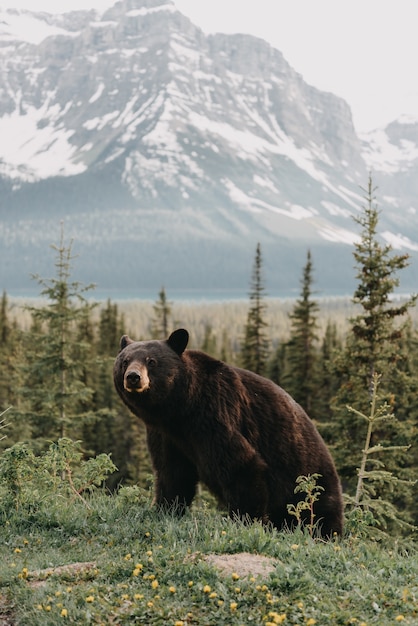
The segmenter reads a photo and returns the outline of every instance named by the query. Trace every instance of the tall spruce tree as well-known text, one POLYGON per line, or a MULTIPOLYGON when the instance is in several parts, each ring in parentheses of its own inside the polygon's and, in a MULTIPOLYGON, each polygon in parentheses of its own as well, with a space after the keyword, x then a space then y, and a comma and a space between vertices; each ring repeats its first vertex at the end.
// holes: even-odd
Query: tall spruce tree
POLYGON ((245 332, 244 341, 242 345, 241 357, 243 367, 256 373, 261 375, 265 374, 269 350, 268 348, 269 344, 266 334, 266 323, 264 317, 266 306, 264 299, 264 286, 262 262, 261 244, 257 243, 256 252, 254 263, 249 297, 250 299, 250 306, 245 327, 245 332))
MULTIPOLYGON (((347 405, 364 414, 368 414, 373 388, 373 380, 376 373, 380 376, 380 396, 387 400, 395 414, 402 406, 409 383, 405 377, 402 344, 409 322, 408 311, 416 302, 416 295, 403 301, 393 298, 395 288, 399 286, 398 272, 408 265, 408 255, 394 255, 391 246, 380 242, 377 233, 379 216, 372 179, 369 177, 362 214, 354 218, 361 229, 360 239, 355 245, 354 256, 356 263, 358 284, 352 300, 359 308, 359 313, 351 319, 345 347, 336 364, 340 379, 339 389, 334 399, 333 438, 335 445, 334 454, 339 471, 346 485, 353 485, 364 442, 366 426, 356 413, 347 411, 347 405), (404 389, 399 385, 402 376, 404 389)), ((408 445, 410 428, 404 423, 397 422, 396 426, 388 427, 376 434, 379 442, 385 445, 408 445)))
POLYGON ((27 353, 20 365, 21 394, 25 401, 22 413, 23 418, 29 422, 31 429, 31 438, 45 441, 65 436, 79 437, 81 430, 82 415, 87 400, 92 397, 92 390, 85 384, 83 377, 91 346, 85 341, 77 340, 78 325, 85 325, 90 311, 95 305, 88 302, 84 294, 93 286, 83 286, 78 282, 71 281, 72 243, 65 245, 63 230, 59 246, 51 246, 57 253, 55 262, 56 276, 50 280, 34 276, 41 287, 40 295, 46 301, 46 305, 28 307, 34 323, 27 339, 27 353))
POLYGON ((169 337, 169 324, 171 313, 171 302, 168 301, 166 295, 165 289, 163 286, 160 291, 158 301, 153 306, 154 316, 151 327, 151 333, 153 338, 163 340, 169 337))
POLYGON ((285 367, 282 376, 282 385, 307 412, 312 415, 313 401, 314 394, 318 384, 317 377, 318 349, 317 345, 318 339, 317 333, 318 329, 317 314, 319 307, 317 302, 312 299, 313 265, 310 251, 308 249, 306 262, 303 271, 301 294, 289 316, 291 321, 290 338, 286 345, 285 354, 285 367))

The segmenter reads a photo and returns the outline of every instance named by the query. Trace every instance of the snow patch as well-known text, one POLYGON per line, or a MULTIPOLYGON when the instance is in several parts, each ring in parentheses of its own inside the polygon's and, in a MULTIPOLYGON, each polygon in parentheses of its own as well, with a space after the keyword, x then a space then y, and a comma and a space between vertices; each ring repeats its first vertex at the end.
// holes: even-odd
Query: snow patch
POLYGON ((418 158, 418 147, 414 142, 403 139, 399 141, 399 145, 393 144, 384 129, 378 129, 364 136, 364 140, 367 144, 363 151, 363 156, 367 164, 370 169, 384 172, 389 174, 408 169, 411 163, 418 158))
POLYGON ((171 4, 163 4, 156 7, 146 8, 148 7, 143 7, 139 9, 132 9, 125 14, 129 17, 140 17, 145 16, 149 14, 165 11, 174 13, 178 10, 171 4))
POLYGON ((350 211, 337 205, 334 203, 327 201, 321 201, 321 205, 327 210, 330 215, 335 216, 343 216, 341 217, 347 218, 351 216, 351 215, 350 211))
POLYGON ((299 205, 293 204, 294 205, 289 204, 287 209, 277 207, 262 200, 250 196, 238 187, 229 179, 222 179, 222 182, 225 186, 229 196, 234 203, 240 205, 241 208, 250 212, 259 213, 263 211, 267 211, 283 215, 287 217, 298 221, 313 217, 313 212, 299 205))
POLYGON ((330 225, 326 226, 319 226, 318 231, 319 235, 323 237, 325 240, 336 243, 342 243, 350 245, 353 245, 359 241, 359 236, 349 230, 330 225))
POLYGON ((93 95, 88 101, 91 104, 98 100, 101 96, 105 89, 105 84, 103 83, 101 83, 98 87, 96 91, 93 95))
POLYGON ((258 186, 266 189, 274 193, 279 193, 278 189, 277 188, 271 180, 264 177, 258 175, 254 175, 253 180, 254 184, 258 186))
POLYGON ((48 108, 48 101, 39 110, 31 106, 27 107, 25 114, 20 114, 17 110, 0 118, 0 135, 3 139, 0 143, 0 161, 2 165, 2 169, 10 178, 32 180, 44 179, 53 176, 69 176, 81 173, 87 169, 85 165, 81 163, 76 164, 72 161, 77 152, 77 148, 69 142, 74 131, 53 126, 53 121, 57 119, 59 114, 59 105, 48 108), (47 119, 48 123, 42 127, 47 119))
POLYGON ((413 251, 418 251, 418 243, 412 242, 409 238, 398 233, 398 234, 391 233, 390 231, 385 231, 382 233, 382 237, 393 249, 400 250, 405 249, 413 251))
POLYGON ((65 30, 56 26, 50 25, 40 17, 25 11, 13 10, 2 11, 0 8, 0 41, 16 40, 37 45, 50 36, 63 35, 75 37, 80 33, 65 30))

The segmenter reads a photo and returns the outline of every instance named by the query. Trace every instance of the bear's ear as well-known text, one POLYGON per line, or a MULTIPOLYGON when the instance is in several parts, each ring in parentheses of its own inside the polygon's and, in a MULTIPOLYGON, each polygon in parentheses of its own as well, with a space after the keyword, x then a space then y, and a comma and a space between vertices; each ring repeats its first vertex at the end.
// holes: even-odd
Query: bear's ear
POLYGON ((123 335, 120 341, 120 351, 121 351, 128 345, 134 342, 132 340, 127 336, 129 335, 123 335))
POLYGON ((167 340, 167 344, 179 355, 183 353, 187 345, 189 338, 189 334, 187 330, 183 329, 178 329, 171 334, 167 340))

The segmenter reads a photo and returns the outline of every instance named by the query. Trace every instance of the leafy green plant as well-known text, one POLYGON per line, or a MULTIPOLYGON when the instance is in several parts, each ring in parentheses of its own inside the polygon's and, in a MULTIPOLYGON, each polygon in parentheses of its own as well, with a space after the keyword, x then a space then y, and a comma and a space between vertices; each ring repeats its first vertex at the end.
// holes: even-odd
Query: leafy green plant
POLYGON ((299 476, 296 480, 296 486, 294 490, 294 494, 301 493, 306 493, 304 500, 299 500, 296 505, 292 504, 288 504, 287 507, 288 513, 296 518, 297 525, 301 526, 306 518, 305 511, 307 511, 309 522, 304 524, 308 530, 311 537, 314 535, 315 527, 315 519, 314 504, 319 498, 324 489, 323 487, 317 484, 317 482, 321 475, 316 473, 305 476, 299 476))
POLYGON ((37 457, 26 443, 18 443, 4 451, 0 459, 0 483, 4 491, 2 500, 7 509, 11 504, 17 510, 22 506, 31 506, 42 500, 59 498, 79 499, 89 508, 89 504, 82 494, 90 493, 102 484, 109 474, 117 469, 107 454, 102 454, 84 461, 80 442, 66 438, 62 438, 55 442, 51 443, 47 451, 37 457))

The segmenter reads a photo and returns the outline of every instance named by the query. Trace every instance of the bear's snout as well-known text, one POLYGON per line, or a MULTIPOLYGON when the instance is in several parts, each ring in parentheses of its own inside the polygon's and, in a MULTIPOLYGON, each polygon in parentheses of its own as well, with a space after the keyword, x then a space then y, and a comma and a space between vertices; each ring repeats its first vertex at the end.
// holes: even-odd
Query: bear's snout
POLYGON ((143 392, 149 388, 149 379, 146 371, 141 371, 138 369, 131 369, 126 372, 124 378, 124 387, 126 391, 131 392, 143 392))

